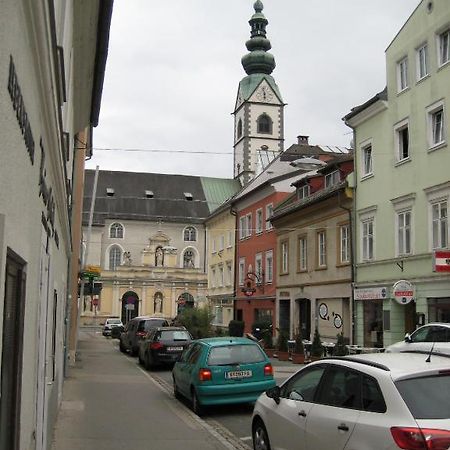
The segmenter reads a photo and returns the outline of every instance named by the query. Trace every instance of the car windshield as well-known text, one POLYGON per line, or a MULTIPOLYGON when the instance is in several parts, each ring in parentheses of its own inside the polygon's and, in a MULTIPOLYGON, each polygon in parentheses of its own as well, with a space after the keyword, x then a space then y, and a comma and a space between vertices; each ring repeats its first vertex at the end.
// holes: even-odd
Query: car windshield
POLYGON ((159 332, 159 333, 157 337, 158 340, 167 340, 182 341, 186 341, 190 340, 190 336, 188 332, 187 331, 179 330, 166 330, 159 332))
POLYGON ((265 358, 264 354, 258 345, 248 344, 235 344, 233 345, 229 345, 217 347, 213 347, 209 353, 208 362, 209 365, 229 365, 247 363, 263 362, 265 358))
POLYGON ((444 375, 423 377, 397 381, 396 386, 415 419, 450 419, 450 372, 444 375))
POLYGON ((108 319, 107 322, 109 324, 120 324, 121 322, 121 320, 119 319, 108 319))

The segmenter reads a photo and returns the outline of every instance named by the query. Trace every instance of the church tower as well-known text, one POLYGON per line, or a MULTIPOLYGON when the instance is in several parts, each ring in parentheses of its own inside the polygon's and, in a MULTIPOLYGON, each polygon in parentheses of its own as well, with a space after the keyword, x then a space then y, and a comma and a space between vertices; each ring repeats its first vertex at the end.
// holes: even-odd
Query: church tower
POLYGON ((251 38, 245 43, 249 53, 242 58, 242 64, 247 76, 240 81, 234 112, 234 177, 239 179, 243 185, 262 172, 269 163, 283 150, 284 142, 284 104, 278 87, 271 74, 276 66, 274 56, 268 52, 271 48, 271 44, 266 35, 266 29, 268 21, 263 13, 263 3, 259 0, 254 3, 255 12, 249 22, 251 29, 251 38))

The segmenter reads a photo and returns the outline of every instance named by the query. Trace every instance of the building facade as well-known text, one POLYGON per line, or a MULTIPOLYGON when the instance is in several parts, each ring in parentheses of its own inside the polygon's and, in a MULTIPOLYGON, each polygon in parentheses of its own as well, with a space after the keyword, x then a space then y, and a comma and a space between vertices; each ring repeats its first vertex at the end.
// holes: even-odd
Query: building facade
POLYGON ((386 50, 387 88, 362 105, 353 109, 344 119, 354 129, 356 188, 354 211, 355 235, 355 269, 356 340, 359 345, 370 345, 376 338, 379 345, 386 346, 402 338, 421 324, 434 321, 450 322, 450 287, 449 266, 446 262, 449 248, 448 206, 450 197, 449 169, 450 157, 448 145, 449 119, 448 111, 450 72, 449 38, 450 34, 450 4, 444 0, 424 1, 418 6, 386 50))

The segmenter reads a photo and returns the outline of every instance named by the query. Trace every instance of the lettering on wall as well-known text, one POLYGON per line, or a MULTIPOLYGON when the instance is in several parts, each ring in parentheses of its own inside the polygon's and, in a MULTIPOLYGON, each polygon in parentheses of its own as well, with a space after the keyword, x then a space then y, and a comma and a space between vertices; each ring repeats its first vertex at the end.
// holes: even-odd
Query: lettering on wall
POLYGON ((9 75, 8 82, 8 90, 12 102, 13 108, 16 113, 16 117, 23 136, 26 148, 32 164, 33 166, 34 162, 35 144, 30 125, 19 83, 12 56, 10 55, 9 75))

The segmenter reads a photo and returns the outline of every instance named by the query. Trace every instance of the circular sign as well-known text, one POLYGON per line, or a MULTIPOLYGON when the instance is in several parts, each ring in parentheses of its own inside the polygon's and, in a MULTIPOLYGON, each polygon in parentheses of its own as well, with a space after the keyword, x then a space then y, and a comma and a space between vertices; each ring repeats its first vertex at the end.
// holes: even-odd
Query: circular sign
POLYGON ((321 303, 319 306, 319 314, 320 318, 321 318, 325 320, 328 318, 328 307, 325 303, 321 303))
POLYGON ((343 324, 341 315, 335 313, 333 321, 335 328, 339 329, 340 328, 341 328, 343 324))
POLYGON ((409 303, 414 300, 414 287, 409 281, 405 280, 400 280, 393 285, 393 296, 396 302, 402 305, 405 305, 409 303))

